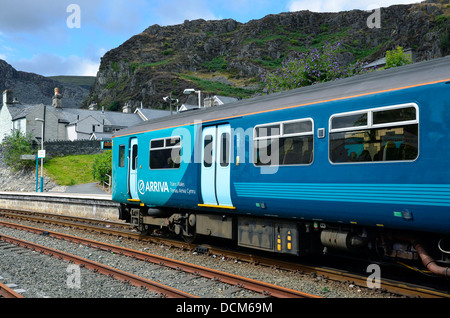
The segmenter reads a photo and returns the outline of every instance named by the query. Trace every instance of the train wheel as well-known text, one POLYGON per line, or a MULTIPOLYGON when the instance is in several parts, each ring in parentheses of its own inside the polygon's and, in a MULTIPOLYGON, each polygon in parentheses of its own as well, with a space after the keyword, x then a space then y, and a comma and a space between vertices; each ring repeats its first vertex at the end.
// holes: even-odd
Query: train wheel
POLYGON ((139 231, 140 235, 144 236, 148 236, 151 232, 151 229, 149 225, 145 224, 139 227, 139 231))
POLYGON ((196 233, 187 235, 183 234, 183 236, 182 236, 184 241, 188 243, 194 243, 197 238, 197 234, 196 233))
POLYGON ((194 214, 190 214, 188 217, 188 221, 186 225, 187 230, 183 233, 183 239, 188 243, 192 243, 196 240, 197 236, 196 229, 196 215, 194 214))

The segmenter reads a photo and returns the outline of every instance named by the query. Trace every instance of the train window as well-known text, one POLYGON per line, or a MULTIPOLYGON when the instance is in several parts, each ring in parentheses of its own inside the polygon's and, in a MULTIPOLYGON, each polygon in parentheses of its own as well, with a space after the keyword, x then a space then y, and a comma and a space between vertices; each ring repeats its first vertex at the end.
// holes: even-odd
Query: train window
POLYGON ((206 135, 204 139, 204 167, 208 168, 212 166, 213 160, 213 136, 211 135, 206 135))
POLYGON ((311 164, 313 160, 313 143, 314 131, 312 119, 297 120, 263 125, 255 127, 254 140, 254 161, 255 165, 260 166, 268 165, 277 166, 311 164))
POLYGON ((310 133, 312 130, 312 121, 301 121, 299 122, 287 123, 283 124, 283 134, 286 135, 302 133, 310 133))
POLYGON ((363 162, 390 161, 410 161, 415 160, 418 156, 418 116, 417 105, 411 104, 403 105, 379 108, 366 111, 367 117, 367 127, 355 127, 353 130, 348 127, 340 127, 334 126, 334 118, 354 117, 354 114, 344 115, 340 114, 332 117, 330 120, 330 159, 332 163, 363 162))
POLYGON ((132 159, 131 158, 132 162, 132 170, 136 170, 137 168, 137 161, 138 151, 138 147, 137 145, 133 145, 132 150, 132 157, 131 155, 132 159))
POLYGON ((221 151, 220 158, 220 164, 222 167, 226 167, 229 165, 230 151, 230 134, 228 133, 223 133, 221 136, 220 143, 221 143, 220 147, 221 151))
POLYGON ((119 148, 119 167, 124 167, 125 165, 125 145, 120 145, 119 148))
POLYGON ((333 129, 352 128, 356 127, 367 126, 368 122, 368 114, 369 113, 365 112, 363 113, 355 114, 340 116, 342 115, 333 116, 331 122, 331 128, 333 129))
POLYGON ((152 140, 151 143, 151 147, 152 149, 159 148, 164 148, 164 139, 159 139, 161 140, 152 140))
POLYGON ((382 124, 397 122, 415 121, 417 116, 416 113, 416 108, 412 107, 408 107, 406 108, 394 109, 378 111, 373 111, 373 125, 382 124))
POLYGON ((181 137, 172 137, 168 138, 152 140, 150 144, 150 169, 176 169, 180 168, 181 160, 181 137))
POLYGON ((278 125, 269 125, 258 127, 255 128, 255 136, 258 138, 270 137, 275 136, 279 136, 280 132, 280 124, 276 124, 278 125))

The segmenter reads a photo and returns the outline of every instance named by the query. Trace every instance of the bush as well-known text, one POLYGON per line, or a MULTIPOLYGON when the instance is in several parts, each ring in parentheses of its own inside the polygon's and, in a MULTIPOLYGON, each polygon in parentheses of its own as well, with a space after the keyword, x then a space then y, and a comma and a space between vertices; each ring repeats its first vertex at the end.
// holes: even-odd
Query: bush
POLYGON ((386 69, 400 66, 412 63, 412 59, 410 55, 406 55, 403 50, 403 47, 399 46, 394 50, 392 51, 386 51, 386 65, 385 67, 386 69))
POLYGON ((93 175, 94 179, 100 181, 101 183, 105 182, 109 182, 109 179, 107 175, 112 175, 112 152, 110 149, 109 151, 105 151, 102 155, 97 156, 94 161, 93 168, 93 175))
POLYGON ((15 172, 23 170, 30 170, 35 167, 35 160, 22 160, 19 158, 23 155, 36 155, 38 151, 33 149, 33 138, 31 134, 24 135, 18 130, 14 130, 10 136, 5 137, 1 144, 1 149, 4 156, 4 160, 5 164, 9 167, 15 172))
POLYGON ((339 52, 340 42, 333 46, 326 43, 323 47, 321 52, 315 48, 308 53, 299 54, 294 58, 284 60, 281 67, 273 72, 267 72, 261 77, 265 85, 264 92, 268 94, 272 93, 296 88, 339 79, 370 71, 363 68, 364 64, 358 62, 353 65, 347 66, 340 65, 338 60, 337 53, 339 52))

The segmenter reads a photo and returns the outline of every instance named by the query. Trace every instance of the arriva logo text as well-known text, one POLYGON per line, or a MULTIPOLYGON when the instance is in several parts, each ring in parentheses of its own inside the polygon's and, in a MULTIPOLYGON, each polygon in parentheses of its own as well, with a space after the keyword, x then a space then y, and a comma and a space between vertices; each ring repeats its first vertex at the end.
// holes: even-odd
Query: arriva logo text
POLYGON ((143 194, 146 192, 162 192, 162 193, 166 192, 170 192, 169 190, 168 183, 166 182, 159 182, 147 181, 146 184, 143 180, 139 180, 138 184, 138 188, 140 193, 143 194))

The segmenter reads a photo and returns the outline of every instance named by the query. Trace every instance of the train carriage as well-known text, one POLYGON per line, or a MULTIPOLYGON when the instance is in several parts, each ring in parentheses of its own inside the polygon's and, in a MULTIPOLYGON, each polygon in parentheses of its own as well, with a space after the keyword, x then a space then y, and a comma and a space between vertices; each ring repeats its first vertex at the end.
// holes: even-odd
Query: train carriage
POLYGON ((299 255, 328 249, 350 251, 371 250, 383 257, 415 259, 421 256, 422 246, 414 246, 413 242, 422 242, 439 262, 449 262, 450 238, 450 170, 448 166, 450 152, 450 56, 440 59, 367 74, 242 101, 218 107, 192 110, 119 131, 113 138, 113 200, 121 203, 120 215, 143 233, 163 226, 188 239, 203 235, 219 237, 235 241, 238 245, 275 252, 299 255))

